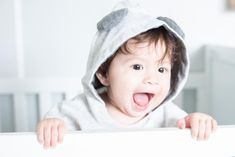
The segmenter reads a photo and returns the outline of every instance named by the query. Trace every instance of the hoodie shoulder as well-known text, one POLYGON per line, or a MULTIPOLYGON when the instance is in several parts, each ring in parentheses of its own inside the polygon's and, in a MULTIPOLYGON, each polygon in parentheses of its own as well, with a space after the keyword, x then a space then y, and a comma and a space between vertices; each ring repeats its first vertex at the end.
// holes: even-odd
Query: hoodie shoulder
POLYGON ((187 113, 178 106, 171 102, 167 102, 169 103, 163 104, 164 106, 164 111, 165 123, 165 127, 176 127, 177 123, 178 120, 188 115, 187 114, 187 113))
POLYGON ((79 94, 81 95, 78 95, 74 98, 70 100, 65 100, 60 103, 59 103, 52 107, 46 115, 45 118, 58 118, 64 121, 66 124, 68 128, 68 130, 81 130, 79 119, 82 117, 86 117, 87 113, 89 112, 86 106, 84 94, 79 94))

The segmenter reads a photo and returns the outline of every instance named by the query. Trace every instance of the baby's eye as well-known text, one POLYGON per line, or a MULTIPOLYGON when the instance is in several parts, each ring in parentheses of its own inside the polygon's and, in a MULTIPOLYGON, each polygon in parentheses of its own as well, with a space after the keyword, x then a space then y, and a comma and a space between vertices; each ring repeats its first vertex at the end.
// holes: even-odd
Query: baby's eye
POLYGON ((169 70, 167 68, 161 67, 157 70, 161 73, 165 73, 169 70))
POLYGON ((143 65, 138 64, 134 64, 133 66, 132 64, 132 68, 135 70, 142 70, 143 69, 143 65))

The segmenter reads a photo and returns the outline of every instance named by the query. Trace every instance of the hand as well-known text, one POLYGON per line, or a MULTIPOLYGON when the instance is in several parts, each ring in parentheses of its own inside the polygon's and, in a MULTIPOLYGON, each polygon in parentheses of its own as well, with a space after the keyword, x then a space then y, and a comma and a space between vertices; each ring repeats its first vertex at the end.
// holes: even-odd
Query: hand
POLYGON ((193 113, 186 116, 186 117, 179 120, 178 119, 178 124, 177 124, 180 129, 189 128, 191 128, 191 134, 194 139, 201 140, 206 140, 209 138, 210 134, 216 130, 217 126, 217 122, 213 118, 208 115, 201 113, 193 113))
POLYGON ((43 145, 45 149, 54 147, 58 144, 56 143, 62 143, 65 132, 66 129, 65 124, 62 120, 55 118, 50 118, 40 121, 37 127, 37 136, 39 143, 43 145))

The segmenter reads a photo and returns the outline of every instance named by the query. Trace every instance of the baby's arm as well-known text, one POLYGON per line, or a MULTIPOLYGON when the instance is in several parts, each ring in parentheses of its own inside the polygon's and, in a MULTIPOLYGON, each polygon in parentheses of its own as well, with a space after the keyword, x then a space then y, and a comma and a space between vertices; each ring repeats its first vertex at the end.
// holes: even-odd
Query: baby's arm
POLYGON ((45 149, 49 148, 54 147, 58 144, 56 143, 60 143, 64 140, 63 139, 66 129, 66 127, 64 121, 58 118, 49 118, 45 119, 40 122, 39 123, 37 127, 37 136, 39 143, 43 145, 45 149))
POLYGON ((192 113, 183 118, 179 120, 178 120, 177 126, 182 129, 187 128, 191 128, 191 134, 194 139, 203 140, 205 140, 209 138, 210 134, 216 130, 217 126, 217 122, 210 116, 206 114, 200 113, 192 113))

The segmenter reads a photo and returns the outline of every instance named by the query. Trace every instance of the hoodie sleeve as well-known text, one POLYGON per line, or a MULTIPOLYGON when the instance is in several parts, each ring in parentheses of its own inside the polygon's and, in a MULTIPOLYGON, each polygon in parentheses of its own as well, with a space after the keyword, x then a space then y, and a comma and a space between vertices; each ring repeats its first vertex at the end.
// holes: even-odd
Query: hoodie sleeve
POLYGON ((173 103, 169 103, 167 104, 166 104, 164 109, 165 123, 165 127, 176 127, 177 125, 177 121, 182 118, 183 118, 188 115, 187 114, 184 110, 183 110, 173 103))

